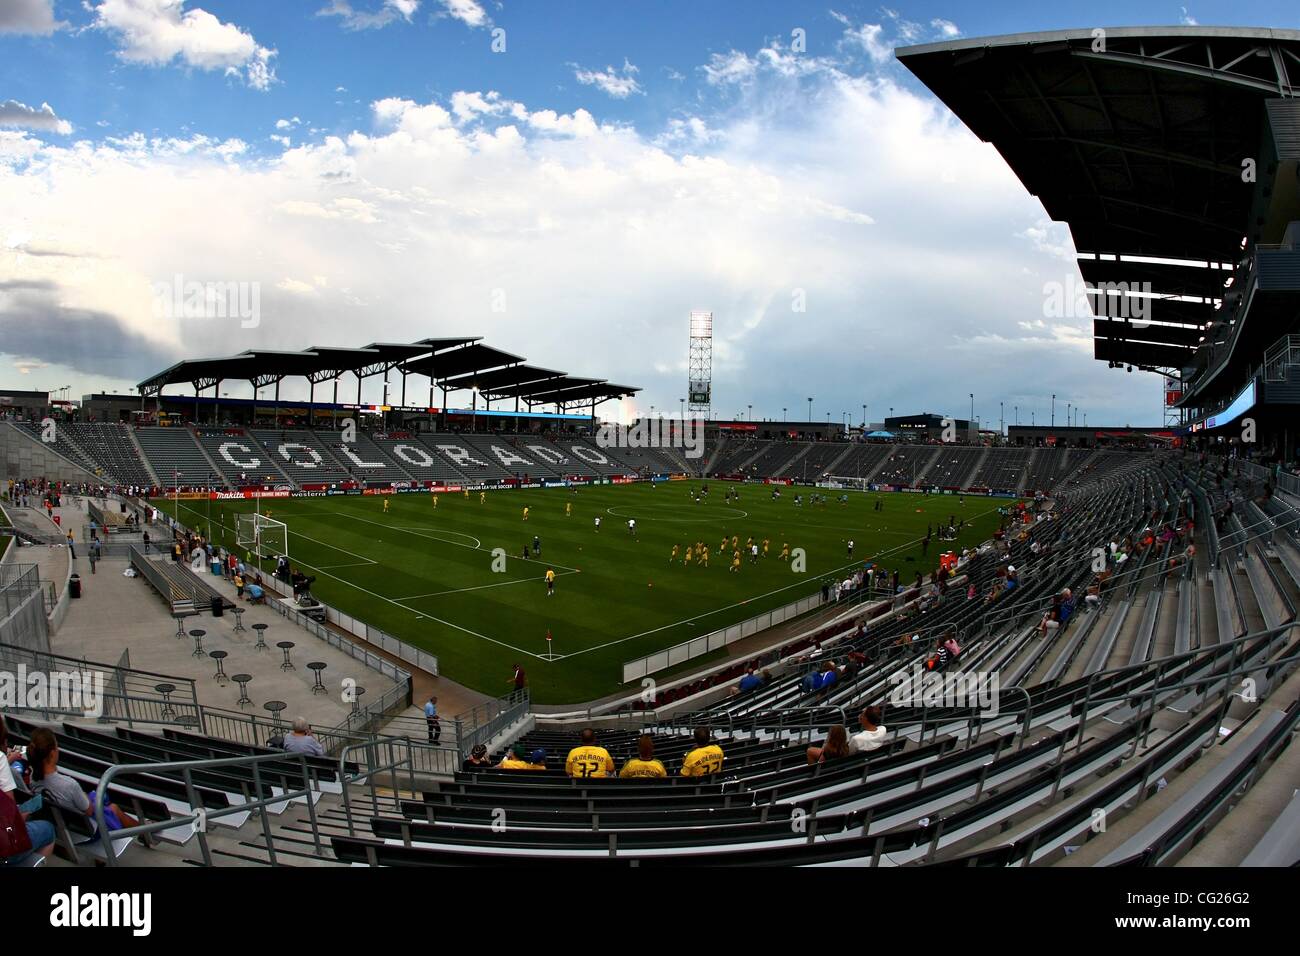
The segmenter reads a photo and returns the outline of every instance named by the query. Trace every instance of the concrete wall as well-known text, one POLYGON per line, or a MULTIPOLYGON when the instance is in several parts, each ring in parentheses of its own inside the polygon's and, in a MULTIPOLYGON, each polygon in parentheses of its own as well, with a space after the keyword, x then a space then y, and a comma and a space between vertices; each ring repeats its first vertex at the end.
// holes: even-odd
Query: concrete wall
POLYGON ((0 480, 42 477, 52 480, 71 481, 92 481, 98 484, 102 479, 73 463, 42 443, 33 436, 9 422, 0 423, 0 480))

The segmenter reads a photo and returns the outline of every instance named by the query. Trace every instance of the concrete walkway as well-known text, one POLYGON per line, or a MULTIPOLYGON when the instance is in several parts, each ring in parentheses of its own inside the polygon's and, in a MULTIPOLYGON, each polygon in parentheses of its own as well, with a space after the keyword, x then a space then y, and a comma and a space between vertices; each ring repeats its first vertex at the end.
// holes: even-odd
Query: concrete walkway
MULTIPOLYGON (((342 698, 345 678, 366 689, 361 703, 376 700, 395 685, 393 681, 319 639, 268 607, 244 606, 243 631, 234 631, 236 619, 230 611, 218 619, 208 614, 186 619, 186 631, 203 629, 204 656, 195 658, 193 638, 178 639, 170 607, 142 577, 125 577, 126 559, 101 559, 93 576, 79 546, 74 570, 82 576, 82 598, 72 600, 62 626, 51 639, 53 653, 108 663, 117 662, 123 650, 129 651, 132 668, 193 679, 200 704, 236 711, 240 688, 233 681, 222 687, 214 678, 216 663, 206 653, 222 649, 230 655, 223 661, 226 674, 246 673, 252 675, 247 691, 254 704, 243 712, 268 717, 262 705, 270 699, 287 702, 284 718, 302 716, 321 729, 342 723, 352 706, 342 698), (327 664, 321 678, 327 693, 313 694, 314 675, 305 665, 312 660, 327 664), (284 639, 296 643, 290 652, 294 670, 282 671, 283 652, 273 645, 284 639), (256 651, 253 623, 266 623, 268 651, 256 651)), ((210 575, 208 582, 234 599, 233 587, 210 575)))

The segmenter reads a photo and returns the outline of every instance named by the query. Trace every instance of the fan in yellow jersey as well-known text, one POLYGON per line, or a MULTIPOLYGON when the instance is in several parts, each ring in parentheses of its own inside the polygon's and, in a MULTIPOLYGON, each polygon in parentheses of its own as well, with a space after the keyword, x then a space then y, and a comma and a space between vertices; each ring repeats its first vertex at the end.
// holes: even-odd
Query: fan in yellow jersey
POLYGON ((662 762, 654 757, 654 746, 653 739, 649 734, 640 736, 638 743, 638 756, 626 761, 619 773, 619 778, 665 778, 667 774, 666 768, 662 762))
POLYGON ((529 515, 529 508, 524 506, 523 511, 523 520, 527 522, 529 515))
POLYGON ((696 728, 694 735, 696 746, 684 758, 681 771, 681 776, 694 777, 711 775, 721 771, 724 759, 722 748, 712 742, 710 730, 706 727, 702 726, 696 728))
POLYGON ((384 497, 383 502, 383 513, 389 513, 389 499, 384 497))
POLYGON ((615 772, 615 763, 606 749, 597 745, 594 731, 589 728, 583 730, 580 737, 580 745, 569 752, 566 760, 565 769, 568 776, 581 778, 604 777, 615 772))
POLYGON ((522 747, 516 746, 508 754, 497 766, 498 769, 509 770, 546 770, 545 762, 546 754, 544 749, 536 749, 525 759, 522 747))
MULTIPOLYGON (((674 544, 672 548, 670 559, 670 563, 675 562, 678 556, 679 552, 679 545, 674 544)), ((687 557, 688 562, 689 560, 689 550, 688 548, 687 557)))

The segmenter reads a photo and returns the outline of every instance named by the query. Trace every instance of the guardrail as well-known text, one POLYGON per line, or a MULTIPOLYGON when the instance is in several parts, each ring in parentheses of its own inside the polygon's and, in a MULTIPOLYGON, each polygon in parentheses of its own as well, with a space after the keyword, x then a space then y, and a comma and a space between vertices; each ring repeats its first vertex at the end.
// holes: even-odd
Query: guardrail
POLYGON ((638 659, 623 664, 623 683, 627 683, 702 656, 820 607, 824 602, 821 594, 817 593, 786 605, 638 659))
POLYGON ((501 732, 524 717, 530 710, 530 692, 526 688, 512 692, 506 697, 482 703, 466 713, 453 718, 459 753, 464 757, 478 744, 487 744, 501 732))

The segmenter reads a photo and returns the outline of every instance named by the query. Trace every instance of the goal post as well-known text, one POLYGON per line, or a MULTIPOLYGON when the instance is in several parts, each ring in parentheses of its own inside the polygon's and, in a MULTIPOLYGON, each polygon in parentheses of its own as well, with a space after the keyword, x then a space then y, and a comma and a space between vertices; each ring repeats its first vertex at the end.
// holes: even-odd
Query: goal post
POLYGON ((259 514, 239 514, 236 523, 236 542, 238 546, 259 558, 273 561, 282 556, 289 557, 288 530, 284 522, 259 514))

